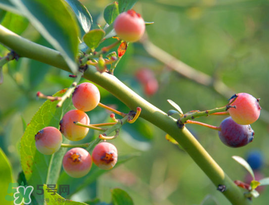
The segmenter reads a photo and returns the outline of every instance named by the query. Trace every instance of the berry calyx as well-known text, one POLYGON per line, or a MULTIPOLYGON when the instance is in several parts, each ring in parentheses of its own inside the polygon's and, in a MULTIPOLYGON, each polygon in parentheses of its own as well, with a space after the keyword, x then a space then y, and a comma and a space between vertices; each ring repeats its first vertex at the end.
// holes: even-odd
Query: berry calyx
POLYGON ((72 148, 64 155, 63 162, 63 167, 66 173, 70 176, 75 178, 79 178, 85 176, 90 171, 92 164, 92 159, 90 154, 85 149, 81 148, 72 148))
POLYGON ((84 127, 74 124, 74 122, 79 122, 86 125, 90 124, 90 119, 87 114, 80 110, 70 110, 65 114, 60 122, 60 130, 65 137, 72 141, 78 141, 83 139, 87 134, 89 130, 89 128, 84 127))
POLYGON ((117 154, 117 149, 113 144, 106 142, 102 142, 98 144, 97 144, 94 149, 92 153, 92 158, 95 165, 102 169, 107 170, 108 170, 114 167, 117 161, 118 153, 117 154))
POLYGON ((247 93, 239 93, 233 96, 232 96, 230 100, 231 106, 235 106, 235 108, 229 108, 228 111, 230 115, 236 123, 244 125, 252 124, 254 122, 259 118, 261 108, 259 104, 259 99, 257 99, 251 95, 247 93))
POLYGON ((50 155, 56 152, 60 149, 62 141, 62 135, 60 131, 56 128, 54 127, 48 126, 39 131, 35 136, 35 143, 37 150, 41 153, 46 155, 50 155))
POLYGON ((254 132, 251 127, 250 125, 242 125, 238 124, 230 117, 228 117, 221 122, 220 127, 220 131, 218 131, 219 137, 222 142, 228 146, 233 147, 240 147, 252 142, 252 141, 254 137, 254 132))
POLYGON ((100 101, 100 94, 99 90, 94 84, 85 82, 86 83, 82 83, 76 87, 74 92, 72 96, 72 101, 74 106, 79 110, 81 110, 85 112, 93 110, 97 106, 100 101))
POLYGON ((115 31, 119 38, 129 42, 134 42, 139 40, 142 36, 145 30, 145 23, 142 17, 137 13, 133 10, 129 10, 126 12, 124 12, 117 16, 117 17, 114 22, 114 27, 115 31))

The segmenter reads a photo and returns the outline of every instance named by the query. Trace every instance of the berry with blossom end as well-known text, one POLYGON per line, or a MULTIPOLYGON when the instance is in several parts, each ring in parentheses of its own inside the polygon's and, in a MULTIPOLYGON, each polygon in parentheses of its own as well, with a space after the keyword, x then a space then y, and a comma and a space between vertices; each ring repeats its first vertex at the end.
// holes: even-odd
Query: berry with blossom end
POLYGON ((106 170, 108 170, 114 167, 117 161, 118 153, 117 154, 117 149, 113 144, 106 142, 102 142, 98 144, 97 144, 94 149, 92 153, 92 158, 94 163, 100 168, 106 170))
POLYGON ((229 108, 228 111, 230 115, 236 123, 244 125, 252 124, 254 122, 259 118, 261 108, 259 104, 259 99, 257 99, 251 95, 247 93, 239 93, 233 96, 232 96, 230 100, 231 106, 235 106, 235 108, 229 108))
POLYGON ((100 94, 99 90, 95 85, 91 83, 85 82, 86 83, 82 83, 76 87, 74 92, 72 96, 72 101, 74 106, 79 110, 86 112, 93 110, 99 104, 100 100, 100 94))
POLYGON ((145 28, 145 23, 142 17, 137 13, 133 10, 129 10, 126 12, 124 12, 117 16, 117 17, 114 22, 114 28, 117 35, 117 36, 125 41, 132 42, 138 41, 142 36, 144 34, 145 28))
POLYGON ((87 134, 89 130, 89 128, 83 127, 75 124, 75 122, 77 122, 88 125, 90 124, 90 119, 86 113, 80 110, 70 110, 65 114, 60 122, 60 130, 64 136, 68 139, 72 141, 78 141, 84 139, 87 134))
POLYGON ((228 146, 233 147, 240 147, 252 142, 252 141, 254 137, 254 132, 252 129, 250 125, 242 125, 238 124, 230 117, 228 117, 221 122, 220 126, 220 130, 218 131, 219 137, 222 142, 228 146))
POLYGON ((63 167, 66 173, 70 176, 74 178, 79 178, 85 176, 90 171, 92 164, 92 160, 91 156, 88 151, 82 148, 72 148, 64 155, 63 162, 63 167))
POLYGON ((56 128, 54 127, 48 126, 39 131, 35 136, 35 143, 37 150, 41 153, 46 155, 50 155, 56 152, 60 149, 62 141, 62 135, 60 131, 56 128))

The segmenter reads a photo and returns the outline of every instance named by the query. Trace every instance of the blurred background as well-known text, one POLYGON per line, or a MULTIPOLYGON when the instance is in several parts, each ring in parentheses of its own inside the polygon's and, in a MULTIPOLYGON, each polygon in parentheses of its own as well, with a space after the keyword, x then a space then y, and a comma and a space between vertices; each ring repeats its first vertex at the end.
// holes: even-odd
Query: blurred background
MULTIPOLYGON (((260 119, 252 125, 255 135, 253 142, 244 147, 238 148, 229 148, 221 142, 216 131, 195 125, 187 126, 201 144, 232 179, 244 181, 247 174, 246 170, 231 158, 234 154, 246 158, 250 151, 257 150, 263 157, 263 161, 257 172, 262 175, 269 176, 268 150, 269 97, 268 93, 269 81, 269 37, 269 16, 268 12, 269 4, 268 0, 243 0, 239 1, 215 0, 141 0, 135 4, 134 9, 141 14, 145 21, 155 23, 146 27, 146 34, 141 42, 129 44, 127 51, 115 71, 115 75, 147 100, 165 112, 173 108, 166 100, 171 99, 179 105, 183 111, 212 109, 226 105, 229 99, 234 93, 245 92, 249 93, 257 98, 261 98, 260 103, 262 109, 260 119), (138 74, 142 72, 148 72, 152 79, 150 83, 142 83, 138 74)), ((126 126, 117 139, 112 142, 117 146, 120 156, 135 152, 141 155, 101 176, 96 182, 92 196, 97 196, 107 203, 111 200, 110 189, 118 186, 128 192, 133 199, 135 204, 174 205, 172 204, 189 205, 212 204, 227 205, 231 203, 216 189, 208 178, 185 152, 165 139, 165 132, 140 119, 134 126, 126 126)), ((21 170, 17 145, 23 133, 23 123, 29 123, 34 114, 44 101, 36 98, 37 90, 50 95, 65 87, 69 87, 73 80, 68 78, 69 73, 28 59, 19 59, 17 62, 13 61, 3 68, 4 76, 4 81, 0 88, 0 146, 8 157, 13 169, 14 180, 21 170)), ((26 19, 15 14, 7 13, 1 24, 19 35, 46 46, 50 46, 26 19)), ((95 22, 104 25, 103 10, 112 1, 104 0, 95 1, 81 0, 91 13, 95 22)), ((114 104, 119 110, 128 112, 128 108, 100 87, 102 95, 101 103, 114 104)), ((102 122, 109 115, 98 108, 96 112, 89 113, 92 122, 102 122)), ((199 121, 218 126, 224 118, 223 116, 199 117, 199 121)), ((261 196, 253 200, 253 204, 267 204, 269 199, 269 188, 262 190, 261 196)), ((8 53, 6 49, 0 44, 0 53, 1 57, 8 53)), ((81 195, 74 196, 74 200, 81 199, 81 195)))

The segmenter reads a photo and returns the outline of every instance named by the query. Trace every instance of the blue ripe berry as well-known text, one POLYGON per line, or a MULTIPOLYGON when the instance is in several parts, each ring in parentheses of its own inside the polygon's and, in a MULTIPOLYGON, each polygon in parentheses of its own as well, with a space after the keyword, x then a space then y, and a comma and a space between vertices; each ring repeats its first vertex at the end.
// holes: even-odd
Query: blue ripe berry
POLYGON ((246 159, 246 160, 249 164, 253 170, 257 170, 261 168, 263 165, 264 161, 263 156, 261 152, 262 151, 257 150, 253 150, 249 152, 248 153, 246 159))
POLYGON ((252 141, 254 137, 254 132, 251 127, 250 125, 242 125, 238 124, 230 117, 228 117, 221 122, 220 127, 220 131, 218 132, 220 140, 225 144, 228 146, 233 147, 240 147, 252 142, 252 141))

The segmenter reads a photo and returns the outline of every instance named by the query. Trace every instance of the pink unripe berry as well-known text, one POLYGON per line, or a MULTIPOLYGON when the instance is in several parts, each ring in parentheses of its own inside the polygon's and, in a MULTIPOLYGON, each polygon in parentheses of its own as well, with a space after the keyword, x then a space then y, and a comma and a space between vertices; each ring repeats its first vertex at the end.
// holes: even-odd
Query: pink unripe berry
POLYGON ((60 131, 56 128, 54 127, 48 126, 39 131, 35 136, 35 143, 37 150, 41 153, 46 155, 50 155, 56 152, 60 149, 62 141, 62 135, 60 131))
POLYGON ((72 96, 72 101, 74 106, 79 110, 81 110, 85 112, 93 110, 98 104, 100 101, 100 94, 99 90, 94 84, 85 82, 77 86, 72 96))
POLYGON ((75 178, 79 178, 85 176, 90 171, 92 164, 92 159, 90 154, 89 153, 89 152, 82 148, 72 148, 64 155, 63 162, 63 167, 66 173, 70 176, 75 178))
POLYGON ((239 93, 235 95, 230 99, 231 105, 232 106, 236 106, 236 108, 229 108, 228 111, 233 120, 239 124, 246 125, 251 124, 256 121, 259 117, 261 108, 259 104, 259 100, 247 93, 239 93))
POLYGON ((117 16, 117 17, 114 22, 114 27, 115 31, 119 38, 129 42, 134 42, 139 40, 142 36, 145 30, 145 23, 142 17, 137 13, 133 10, 129 10, 126 12, 124 12, 117 16))
POLYGON ((87 134, 89 130, 89 128, 84 127, 74 124, 74 122, 79 122, 83 124, 89 125, 90 123, 90 119, 87 114, 80 110, 70 110, 64 115, 60 123, 60 130, 66 138, 67 138, 72 141, 78 141, 83 139, 87 134))
POLYGON ((220 140, 225 144, 228 146, 233 147, 240 147, 252 142, 252 141, 254 137, 254 132, 251 127, 250 125, 242 125, 238 124, 230 117, 228 117, 221 122, 220 127, 220 131, 218 132, 220 140))
POLYGON ((159 86, 158 81, 154 78, 151 79, 144 84, 144 91, 146 95, 150 96, 155 94, 158 90, 159 86))
POLYGON ((114 167, 117 161, 118 154, 117 153, 117 149, 113 144, 106 142, 102 142, 98 144, 97 144, 94 149, 92 153, 92 158, 94 163, 100 168, 106 170, 108 170, 114 167))

